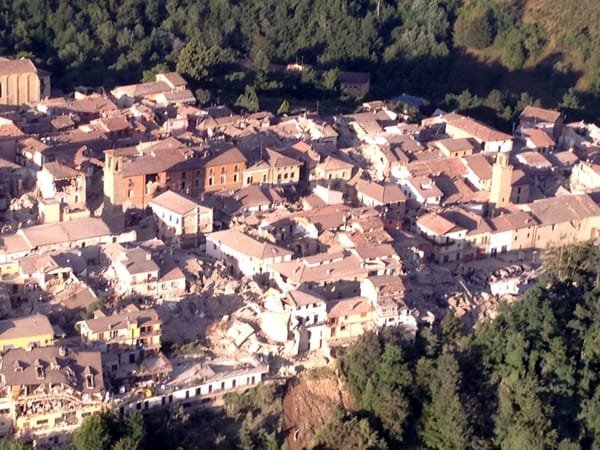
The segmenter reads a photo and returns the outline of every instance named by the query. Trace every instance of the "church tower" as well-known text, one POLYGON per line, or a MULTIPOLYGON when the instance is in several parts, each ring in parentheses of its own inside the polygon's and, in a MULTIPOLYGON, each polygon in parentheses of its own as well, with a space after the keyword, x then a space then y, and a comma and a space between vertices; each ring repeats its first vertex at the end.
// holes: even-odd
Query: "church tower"
POLYGON ((105 151, 105 161, 103 179, 104 200, 102 214, 103 218, 111 230, 117 232, 122 232, 124 227, 124 222, 123 205, 124 201, 123 184, 122 159, 114 154, 113 150, 105 151))
POLYGON ((509 153, 503 153, 501 152, 497 154, 495 162, 492 169, 492 174, 490 194, 488 209, 488 213, 490 217, 494 217, 496 209, 510 203, 510 199, 512 186, 512 176, 513 168, 508 162, 509 153))

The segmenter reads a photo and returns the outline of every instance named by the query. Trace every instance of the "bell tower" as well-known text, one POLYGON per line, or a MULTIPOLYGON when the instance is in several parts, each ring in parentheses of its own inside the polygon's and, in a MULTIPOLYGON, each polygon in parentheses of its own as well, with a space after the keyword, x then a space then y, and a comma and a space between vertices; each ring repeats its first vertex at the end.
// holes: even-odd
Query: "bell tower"
POLYGON ((492 169, 492 174, 490 194, 488 208, 488 215, 491 217, 495 216, 496 208, 510 203, 510 199, 512 186, 512 177, 513 167, 509 163, 509 153, 503 153, 501 152, 497 154, 495 162, 492 169))
POLYGON ((123 200, 124 202, 122 163, 122 159, 114 154, 111 150, 105 152, 105 161, 103 178, 104 202, 102 212, 102 216, 107 224, 113 231, 122 232, 124 227, 123 200))

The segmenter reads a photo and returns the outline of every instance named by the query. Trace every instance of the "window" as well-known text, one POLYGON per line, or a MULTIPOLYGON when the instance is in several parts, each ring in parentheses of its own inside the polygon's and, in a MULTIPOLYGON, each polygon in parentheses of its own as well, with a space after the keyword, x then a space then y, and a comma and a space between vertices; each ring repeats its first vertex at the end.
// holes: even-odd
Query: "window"
POLYGON ((236 183, 238 182, 238 175, 239 174, 235 173, 233 175, 233 182, 236 183))
POLYGON ((226 182, 226 177, 225 175, 221 175, 220 178, 220 184, 225 184, 226 182))
POLYGON ((267 175, 265 174, 263 174, 262 181, 264 184, 267 180, 267 175))
POLYGON ((211 186, 215 185, 214 184, 214 179, 213 177, 209 177, 208 181, 208 185, 211 186))
POLYGON ((253 178, 252 176, 248 176, 247 179, 247 184, 252 184, 253 182, 253 178))
POLYGON ((226 173, 226 167, 224 166, 222 167, 221 168, 221 172, 219 173, 224 174, 226 173))
POLYGON ((95 387, 94 378, 92 374, 87 374, 86 377, 86 385, 88 389, 92 389, 95 387))
POLYGON ((240 166, 236 165, 234 167, 234 172, 239 172, 239 167, 240 166))

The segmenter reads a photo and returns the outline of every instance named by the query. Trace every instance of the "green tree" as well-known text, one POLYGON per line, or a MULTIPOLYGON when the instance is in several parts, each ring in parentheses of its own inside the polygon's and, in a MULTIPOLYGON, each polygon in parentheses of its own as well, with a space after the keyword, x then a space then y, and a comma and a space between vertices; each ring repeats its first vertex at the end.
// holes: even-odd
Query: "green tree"
POLYGON ((559 108, 576 110, 581 109, 581 104, 579 100, 578 96, 574 88, 569 88, 563 96, 561 101, 558 106, 559 108))
POLYGON ((362 335, 353 346, 349 347, 338 359, 338 364, 342 373, 347 380, 349 389, 356 399, 361 398, 369 379, 376 369, 378 365, 382 352, 382 348, 377 335, 372 332, 367 332, 362 335))
POLYGON ((128 414, 125 425, 126 425, 126 435, 139 445, 141 444, 146 434, 146 429, 144 417, 142 413, 137 410, 133 410, 128 414))
POLYGON ((359 419, 356 417, 345 418, 339 411, 330 422, 318 430, 313 441, 313 449, 328 450, 346 449, 369 450, 384 450, 388 448, 387 444, 371 426, 367 419, 359 419))
POLYGON ((76 450, 109 450, 112 437, 111 439, 110 429, 104 416, 100 415, 96 415, 85 418, 80 427, 73 436, 73 444, 76 450))
POLYGON ((323 73, 322 77, 322 81, 323 87, 327 90, 332 91, 336 90, 337 83, 339 78, 340 72, 338 68, 334 68, 328 70, 323 73))
POLYGON ((0 439, 0 450, 32 450, 32 447, 30 445, 20 441, 9 440, 7 437, 0 439))
POLYGON ((280 105, 277 111, 277 114, 280 115, 288 114, 290 110, 290 106, 288 101, 284 99, 280 105))
POLYGON ((242 94, 236 99, 235 105, 240 107, 250 112, 255 112, 259 110, 259 100, 255 88, 247 84, 244 94, 242 94))
POLYGON ((459 394, 461 373, 455 357, 450 353, 445 353, 438 358, 429 383, 430 400, 425 403, 423 409, 423 417, 419 434, 422 441, 428 448, 450 450, 466 449, 470 447, 472 439, 472 432, 468 417, 463 407, 459 394))
POLYGON ((454 26, 454 39, 457 45, 481 49, 487 47, 492 44, 494 37, 494 30, 492 24, 493 17, 491 9, 481 9, 477 8, 468 13, 462 14, 457 20, 454 26))
POLYGON ((200 88, 199 88, 194 91, 195 96, 198 100, 201 105, 205 105, 208 104, 211 98, 211 94, 209 90, 200 88))
POLYGON ((136 450, 140 449, 140 443, 135 439, 129 436, 124 436, 113 444, 111 450, 136 450))
POLYGON ((233 61, 233 56, 230 50, 214 46, 209 48, 198 42, 191 41, 186 44, 178 55, 176 68, 178 72, 185 74, 198 81, 206 80, 210 75, 214 75, 217 66, 229 63, 233 61))
POLYGON ((160 63, 150 69, 143 71, 142 82, 151 82, 155 81, 155 78, 156 74, 161 73, 169 72, 169 68, 167 64, 165 63, 160 63))
POLYGON ((526 59, 526 54, 523 42, 523 37, 519 29, 514 29, 504 35, 502 47, 503 49, 503 59, 508 68, 512 70, 521 69, 526 59))
POLYGON ((392 343, 387 343, 378 365, 368 381, 363 394, 358 403, 365 409, 372 412, 381 422, 384 428, 392 438, 398 441, 402 441, 407 418, 410 412, 407 391, 412 384, 412 374, 404 361, 400 347, 392 343))

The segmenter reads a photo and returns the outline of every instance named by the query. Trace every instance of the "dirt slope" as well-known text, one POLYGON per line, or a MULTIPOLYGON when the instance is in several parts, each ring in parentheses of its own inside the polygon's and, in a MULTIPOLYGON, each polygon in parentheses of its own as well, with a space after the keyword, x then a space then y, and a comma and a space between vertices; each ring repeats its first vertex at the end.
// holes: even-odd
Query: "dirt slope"
POLYGON ((318 428, 329 421, 333 411, 337 408, 352 410, 352 403, 350 397, 343 384, 332 370, 322 368, 309 372, 302 373, 297 377, 289 381, 283 401, 284 425, 287 432, 286 443, 288 450, 300 450, 309 448, 314 435, 318 428))

